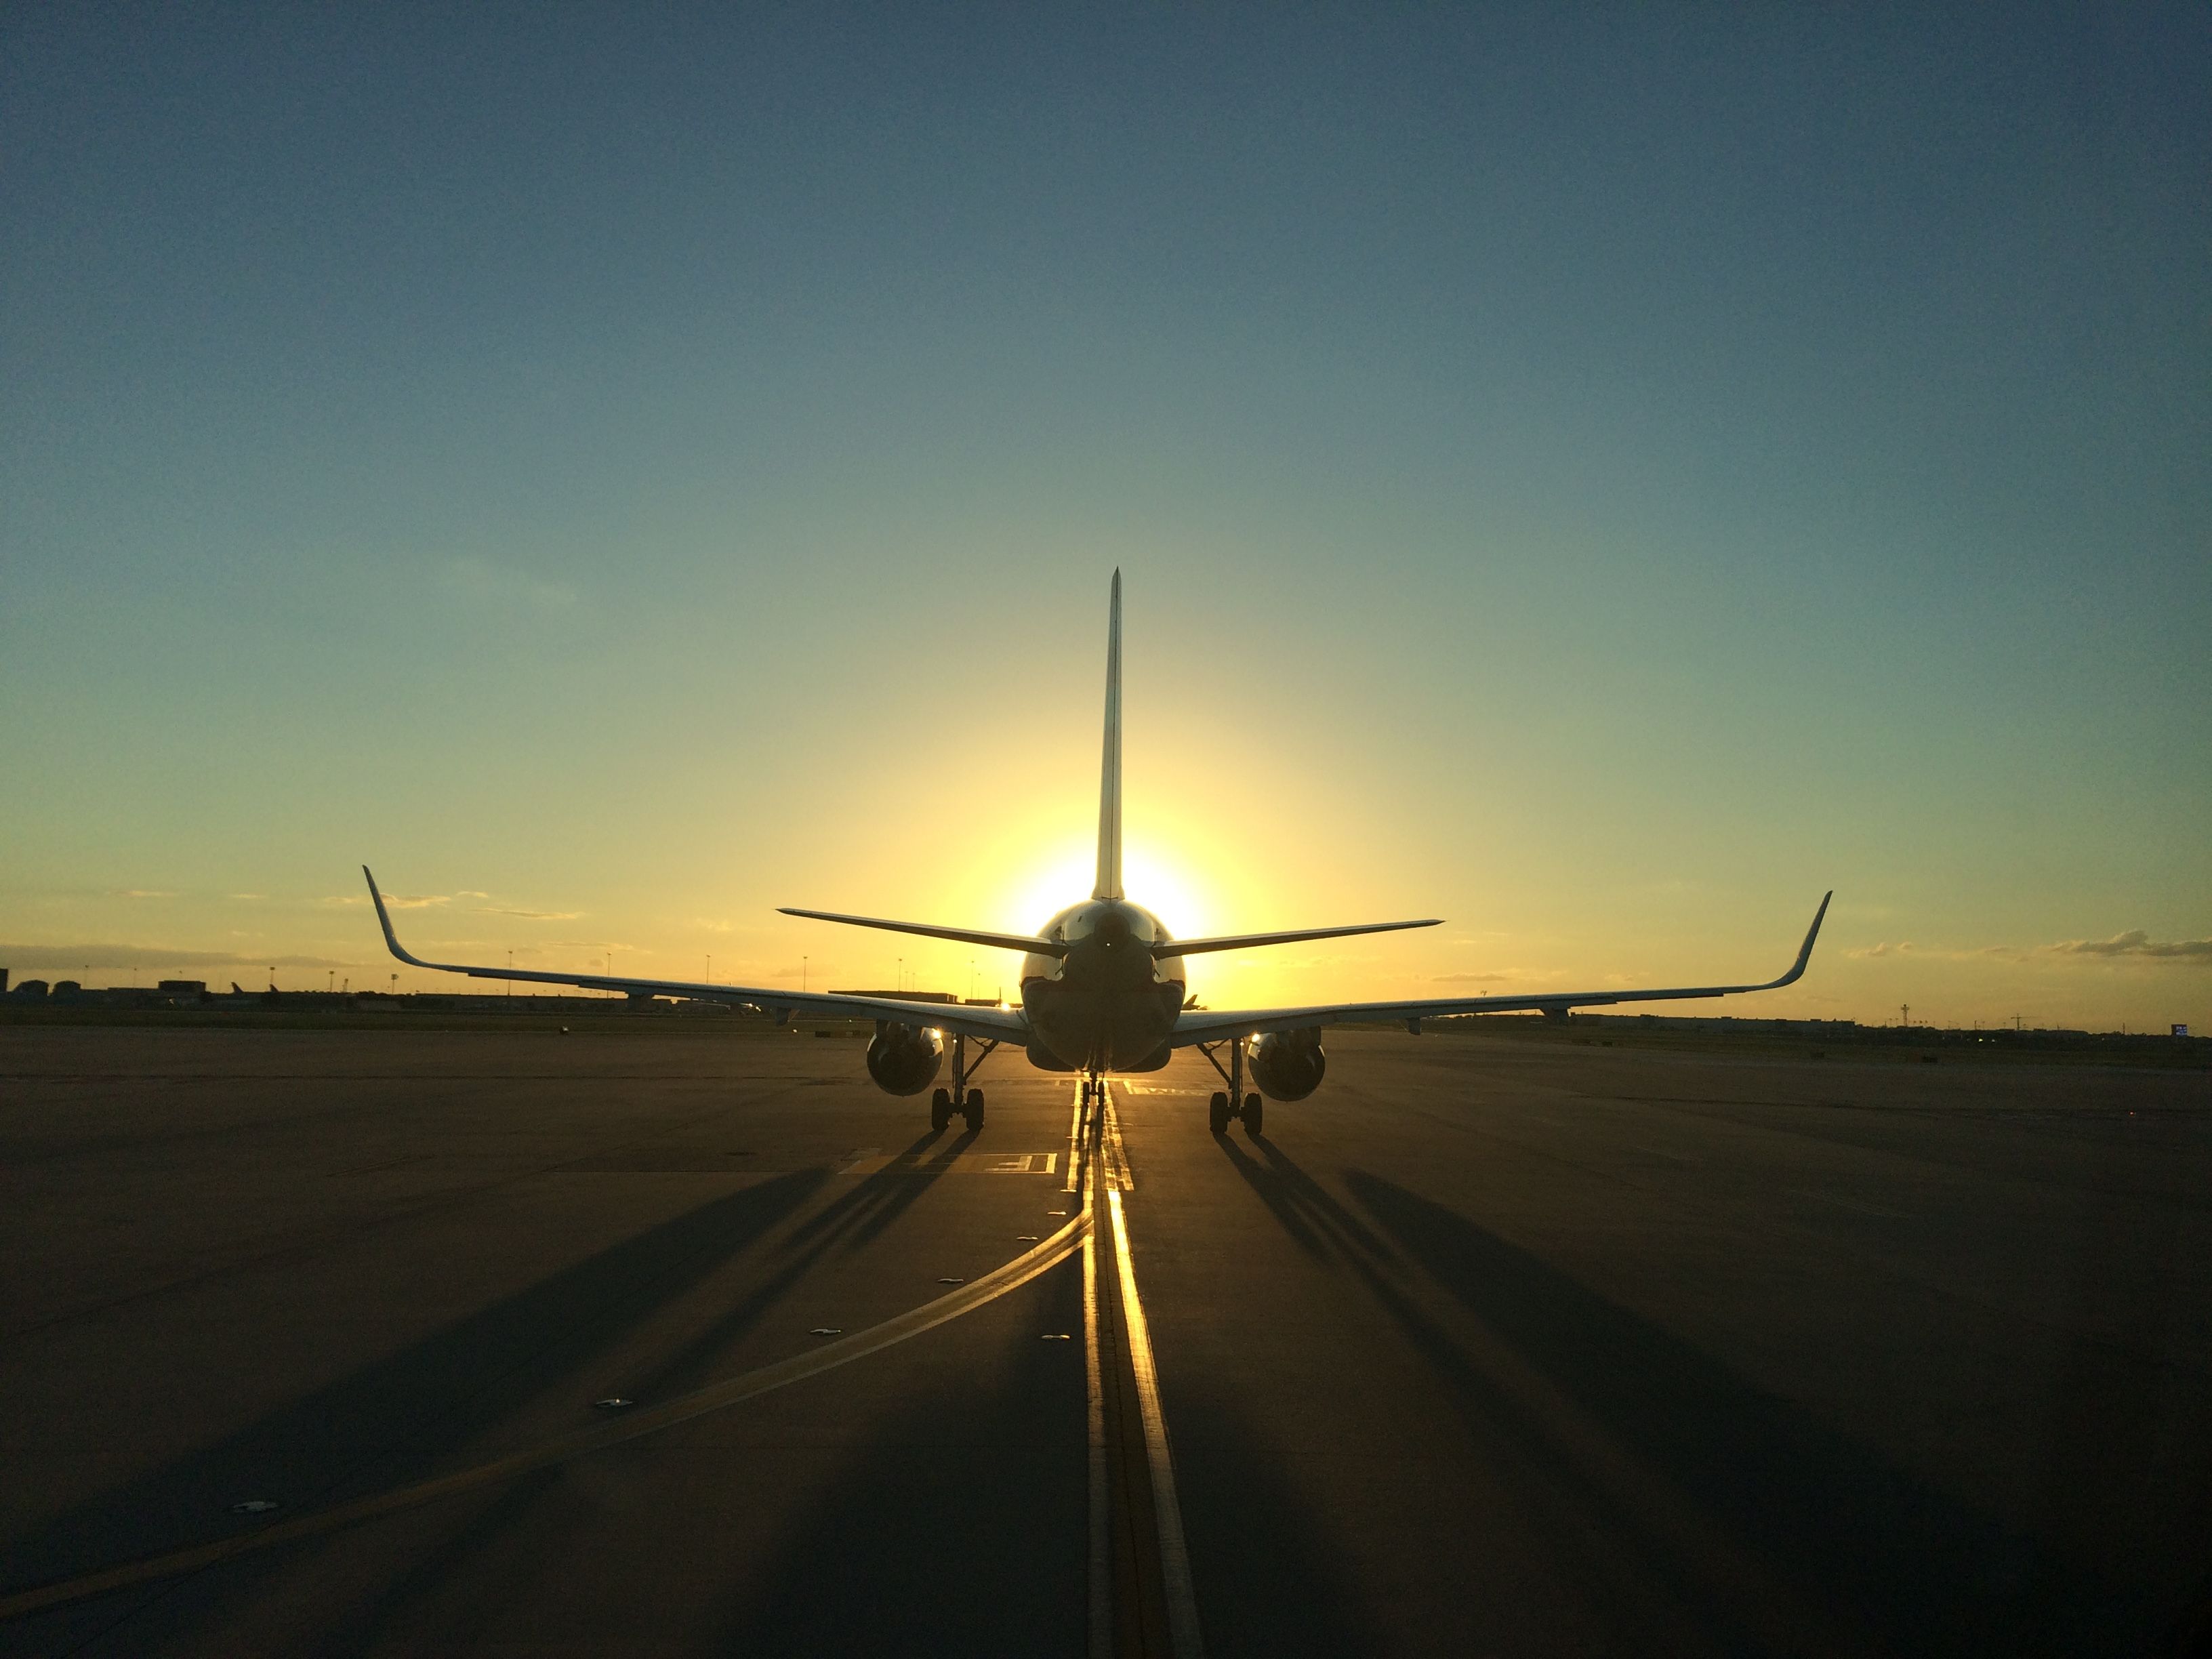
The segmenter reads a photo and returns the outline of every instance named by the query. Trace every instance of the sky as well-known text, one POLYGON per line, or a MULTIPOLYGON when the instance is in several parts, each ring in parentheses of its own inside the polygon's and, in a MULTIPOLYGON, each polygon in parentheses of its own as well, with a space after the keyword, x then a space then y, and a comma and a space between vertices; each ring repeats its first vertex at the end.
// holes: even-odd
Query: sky
POLYGON ((0 23, 0 962, 18 976, 392 984, 358 870, 372 865, 421 954, 750 984, 1012 993, 1013 957, 779 917, 780 903, 1024 932, 1089 890, 1108 580, 1124 574, 1129 892, 1183 935, 1441 915, 1442 928, 1194 961, 1209 1005, 1739 981, 1780 971, 1824 890, 1837 897, 1810 973, 1786 993, 1682 1012, 2212 1030, 2212 11, 2171 8, 666 8, 10 6, 0 23))

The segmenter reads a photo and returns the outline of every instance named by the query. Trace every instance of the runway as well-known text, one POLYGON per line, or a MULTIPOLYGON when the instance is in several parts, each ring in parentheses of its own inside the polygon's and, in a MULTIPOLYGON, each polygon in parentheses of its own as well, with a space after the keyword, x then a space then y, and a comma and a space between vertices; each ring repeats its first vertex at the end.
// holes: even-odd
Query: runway
POLYGON ((1079 1114, 1073 1083, 994 1060, 981 1133, 927 1135, 926 1105, 874 1091, 854 1043, 729 1031, 468 1034, 10 1029, 0 1033, 0 1652, 1194 1653, 2147 1651, 2206 1589, 2212 1486, 2212 1109, 2203 1073, 1662 1054, 1462 1035, 1340 1034, 1313 1099, 1270 1104, 1266 1138, 1206 1132, 1204 1060, 1114 1082, 1109 1111, 1079 1114))

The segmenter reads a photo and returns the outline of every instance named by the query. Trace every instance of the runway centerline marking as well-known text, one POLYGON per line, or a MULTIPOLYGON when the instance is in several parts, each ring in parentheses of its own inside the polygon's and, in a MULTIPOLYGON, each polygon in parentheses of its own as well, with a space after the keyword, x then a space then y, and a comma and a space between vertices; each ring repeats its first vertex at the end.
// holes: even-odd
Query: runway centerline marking
MULTIPOLYGON (((1087 1652, 1091 1659, 1112 1659, 1112 1642, 1109 1486, 1108 1470, 1099 1318, 1097 1241, 1095 1229, 1086 1232, 1082 1243, 1084 1310, 1086 1348, 1087 1652)), ((1085 1165, 1071 1152, 1070 1190, 1085 1165)), ((1079 1132, 1084 1117, 1079 1086, 1076 1110, 1079 1132)))
MULTIPOLYGON (((1121 1295, 1122 1329, 1135 1382, 1154 1509, 1154 1520, 1172 1651, 1177 1659, 1201 1659, 1204 1651, 1154 1356, 1131 1255, 1121 1185, 1103 1182, 1121 1295)), ((1103 1151, 1120 1152, 1118 1126, 1109 1092, 1104 1115, 1103 1151)))
POLYGON ((1016 1290, 1079 1252, 1090 1235, 1092 1222, 1086 1208, 1048 1238, 986 1275, 905 1313, 813 1350, 623 1416, 618 1421, 562 1437, 523 1452, 204 1544, 166 1553, 0 1596, 0 1621, 145 1583, 198 1571, 264 1548, 319 1534, 552 1466, 653 1433, 840 1367, 934 1328, 1016 1290))

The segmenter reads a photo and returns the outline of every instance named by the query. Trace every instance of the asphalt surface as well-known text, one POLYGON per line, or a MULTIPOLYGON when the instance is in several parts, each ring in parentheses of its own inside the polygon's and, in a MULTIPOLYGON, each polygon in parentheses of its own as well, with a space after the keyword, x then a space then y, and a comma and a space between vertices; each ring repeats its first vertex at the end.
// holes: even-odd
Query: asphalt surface
POLYGON ((1099 1191, 1067 1191, 1075 1088, 1002 1055, 986 1068, 987 1127, 929 1136, 926 1103, 875 1092, 855 1042, 701 1032, 599 1036, 11 1029, 0 1046, 0 1653, 1086 1653, 1098 1642, 1101 1573, 1114 1645, 1176 1650, 1168 1613, 1179 1553, 1207 1653, 2153 1652, 2206 1591, 2212 1536, 2212 1109, 2204 1073, 1659 1054, 1495 1037, 1342 1034, 1311 1101, 1269 1104, 1266 1137, 1206 1133, 1205 1061, 1117 1082, 1097 1152, 1130 1246, 1116 1252, 1099 1191), (1172 1504, 1149 1486, 1146 1411, 1164 1424, 1172 1504))

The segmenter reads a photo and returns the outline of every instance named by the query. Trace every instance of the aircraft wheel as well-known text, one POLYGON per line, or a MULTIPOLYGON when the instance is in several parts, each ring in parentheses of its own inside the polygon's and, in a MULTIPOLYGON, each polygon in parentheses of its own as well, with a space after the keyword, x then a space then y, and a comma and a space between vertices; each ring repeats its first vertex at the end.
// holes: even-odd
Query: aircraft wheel
POLYGON ((1249 1134, 1257 1137, 1262 1133, 1263 1115, 1263 1097, 1255 1091, 1247 1095, 1240 1115, 1249 1134))
POLYGON ((967 1093, 967 1100, 962 1109, 966 1127, 969 1133, 978 1132, 983 1127, 985 1121, 985 1101, 981 1090, 969 1090, 967 1093))
POLYGON ((948 1091, 939 1088, 933 1093, 931 1109, 931 1125, 933 1132, 942 1132, 948 1127, 951 1113, 951 1097, 948 1091))
POLYGON ((1225 1133, 1231 1118, 1229 1096, 1221 1091, 1212 1093, 1209 1103, 1209 1127, 1211 1133, 1217 1135, 1225 1133))

